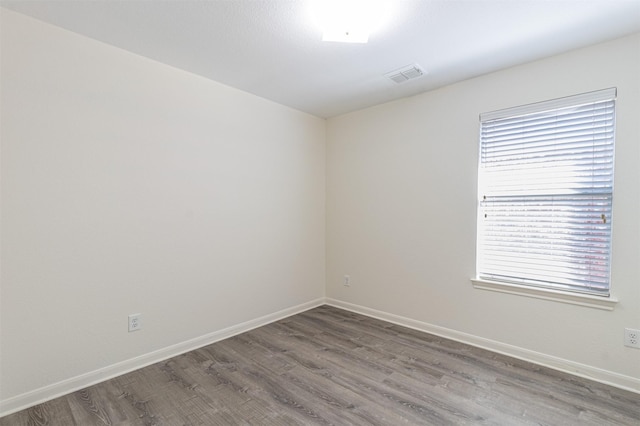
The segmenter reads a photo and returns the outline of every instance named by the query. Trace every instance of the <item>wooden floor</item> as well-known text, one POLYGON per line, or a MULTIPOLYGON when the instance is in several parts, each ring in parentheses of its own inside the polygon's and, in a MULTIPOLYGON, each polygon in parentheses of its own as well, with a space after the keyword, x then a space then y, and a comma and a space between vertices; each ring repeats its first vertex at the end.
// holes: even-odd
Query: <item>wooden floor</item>
POLYGON ((455 342, 327 306, 322 306, 111 380, 0 419, 0 425, 282 425, 448 425, 452 424, 515 425, 640 425, 640 395, 586 380, 455 342))

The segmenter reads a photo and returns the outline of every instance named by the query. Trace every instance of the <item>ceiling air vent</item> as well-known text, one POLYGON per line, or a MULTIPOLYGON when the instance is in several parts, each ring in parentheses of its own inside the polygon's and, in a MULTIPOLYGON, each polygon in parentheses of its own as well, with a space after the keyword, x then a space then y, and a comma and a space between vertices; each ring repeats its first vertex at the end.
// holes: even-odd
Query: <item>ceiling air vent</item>
POLYGON ((414 79, 421 76, 425 74, 424 70, 417 64, 412 64, 390 72, 383 75, 396 83, 402 83, 411 79, 414 79))

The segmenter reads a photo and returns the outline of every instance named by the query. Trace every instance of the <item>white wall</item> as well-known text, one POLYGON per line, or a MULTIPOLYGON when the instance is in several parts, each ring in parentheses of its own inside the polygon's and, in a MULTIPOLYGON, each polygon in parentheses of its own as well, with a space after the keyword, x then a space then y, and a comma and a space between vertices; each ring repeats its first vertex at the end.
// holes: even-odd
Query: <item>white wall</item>
POLYGON ((94 379, 105 368, 259 318, 321 302, 324 296, 325 238, 325 121, 3 9, 1 57, 1 179, 2 211, 0 398, 6 410, 73 386, 72 378, 94 379), (143 330, 127 334, 127 315, 137 311, 143 314, 143 330))
POLYGON ((636 35, 472 79, 427 93, 327 120, 327 296, 333 303, 471 342, 640 391, 640 350, 623 347, 623 327, 640 328, 640 78, 640 33, 636 35), (618 87, 615 194, 614 193, 612 288, 620 302, 612 312, 520 296, 474 289, 470 281, 475 272, 476 190, 478 151, 478 115, 484 112, 611 87, 618 87), (345 273, 351 276, 351 287, 342 286, 345 273))

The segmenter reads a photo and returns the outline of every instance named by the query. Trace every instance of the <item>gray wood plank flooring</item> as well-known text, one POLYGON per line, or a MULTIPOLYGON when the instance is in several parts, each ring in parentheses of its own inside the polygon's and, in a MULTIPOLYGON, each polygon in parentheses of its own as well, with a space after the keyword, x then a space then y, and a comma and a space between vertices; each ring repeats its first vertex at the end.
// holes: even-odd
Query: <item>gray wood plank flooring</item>
POLYGON ((640 395, 434 336, 328 306, 322 306, 39 405, 0 419, 0 426, 40 425, 371 425, 640 425, 640 395))

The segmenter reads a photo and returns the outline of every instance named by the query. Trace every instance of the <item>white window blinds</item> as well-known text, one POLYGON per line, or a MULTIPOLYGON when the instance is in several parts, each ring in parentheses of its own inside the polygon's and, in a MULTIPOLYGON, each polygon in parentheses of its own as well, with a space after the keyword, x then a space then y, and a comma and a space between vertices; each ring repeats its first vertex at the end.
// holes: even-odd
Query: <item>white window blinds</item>
POLYGON ((608 296, 609 290, 615 111, 616 88, 494 112, 481 115, 480 138, 478 242, 477 271, 481 279, 575 291, 608 296))

